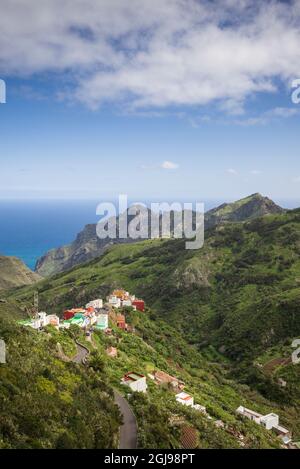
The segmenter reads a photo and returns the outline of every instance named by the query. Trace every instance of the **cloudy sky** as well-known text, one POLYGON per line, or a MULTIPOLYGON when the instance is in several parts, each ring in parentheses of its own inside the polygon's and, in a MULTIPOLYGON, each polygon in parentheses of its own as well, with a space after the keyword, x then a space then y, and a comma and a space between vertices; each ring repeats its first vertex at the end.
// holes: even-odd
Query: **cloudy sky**
POLYGON ((71 0, 1 0, 0 31, 0 77, 6 81, 7 103, 0 105, 0 197, 111 198, 122 192, 137 198, 231 199, 258 191, 275 198, 300 198, 300 168, 299 145, 300 105, 291 101, 293 80, 300 78, 300 1, 271 1, 225 0, 219 1, 183 0, 71 0))

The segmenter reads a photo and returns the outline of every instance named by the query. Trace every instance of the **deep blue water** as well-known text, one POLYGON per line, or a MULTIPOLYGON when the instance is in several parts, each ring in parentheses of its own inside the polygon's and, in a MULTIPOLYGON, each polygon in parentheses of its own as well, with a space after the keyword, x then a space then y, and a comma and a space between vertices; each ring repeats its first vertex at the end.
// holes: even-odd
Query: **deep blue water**
POLYGON ((78 232, 88 223, 92 223, 97 221, 96 210, 97 203, 94 201, 54 201, 42 200, 40 201, 0 201, 0 253, 5 255, 16 256, 22 259, 29 267, 33 269, 37 259, 47 251, 52 248, 61 246, 72 241, 78 232))
MULTIPOLYGON (((0 200, 0 253, 5 255, 16 256, 23 260, 33 270, 38 258, 50 249, 61 246, 70 242, 74 239, 77 233, 88 223, 95 223, 99 218, 96 214, 97 201, 57 201, 53 200, 25 201, 12 201, 0 200)), ((275 201, 286 208, 294 208, 300 206, 300 201, 288 200, 284 201, 280 200, 275 201)), ((220 204, 222 200, 209 200, 205 202, 205 211, 220 204)))

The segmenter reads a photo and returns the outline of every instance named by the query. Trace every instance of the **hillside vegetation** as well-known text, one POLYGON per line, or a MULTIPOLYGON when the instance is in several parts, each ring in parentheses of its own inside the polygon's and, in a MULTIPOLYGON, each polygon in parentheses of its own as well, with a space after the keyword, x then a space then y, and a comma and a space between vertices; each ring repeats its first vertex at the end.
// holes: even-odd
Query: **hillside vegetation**
POLYGON ((63 333, 57 334, 50 329, 48 333, 41 333, 18 326, 13 322, 0 319, 0 337, 5 340, 7 352, 7 364, 0 364, 0 449, 11 448, 17 449, 38 448, 117 448, 119 426, 121 419, 119 412, 113 401, 111 388, 104 373, 95 372, 91 369, 85 369, 70 362, 66 362, 61 359, 58 352, 57 343, 61 343, 64 353, 72 356, 76 351, 73 340, 63 333))
POLYGON ((187 390, 193 394, 197 403, 205 405, 213 421, 188 409, 177 408, 171 391, 159 388, 151 382, 148 396, 134 396, 132 403, 141 427, 140 446, 147 447, 159 443, 154 436, 162 427, 164 445, 179 445, 178 427, 167 424, 174 414, 183 414, 189 424, 197 429, 200 447, 234 447, 239 444, 237 434, 241 431, 248 447, 268 447, 279 445, 271 433, 248 421, 243 421, 235 415, 235 409, 241 404, 264 413, 272 411, 279 414, 283 425, 292 430, 296 439, 300 437, 300 397, 299 392, 300 378, 297 366, 288 364, 270 372, 263 367, 264 356, 274 358, 284 350, 285 357, 294 350, 289 346, 293 339, 300 336, 300 209, 285 213, 261 217, 242 223, 230 223, 207 230, 204 248, 197 251, 186 251, 184 240, 155 240, 111 247, 101 257, 66 272, 41 281, 34 286, 25 287, 1 295, 0 311, 7 316, 24 315, 27 307, 32 304, 34 289, 39 291, 40 307, 48 312, 62 313, 65 308, 84 305, 90 298, 105 297, 114 287, 122 287, 145 299, 149 308, 146 313, 130 313, 129 318, 136 326, 137 335, 118 332, 121 342, 116 345, 120 350, 120 356, 112 362, 104 353, 107 339, 101 336, 95 338, 95 344, 104 362, 108 381, 117 387, 123 372, 133 370, 144 372, 155 367, 180 377, 187 383, 187 390), (217 418, 224 422, 228 429, 217 429, 213 422, 217 418), (279 376, 287 381, 287 387, 282 387, 278 381, 279 376))
MULTIPOLYGON (((112 240, 108 238, 104 239, 99 239, 96 232, 96 224, 89 224, 78 234, 76 238, 71 244, 51 250, 38 260, 36 266, 36 272, 45 277, 61 272, 66 271, 77 265, 87 262, 102 255, 112 244, 127 244, 136 241, 130 238, 112 240)), ((243 221, 266 215, 283 213, 286 211, 267 198, 257 193, 232 203, 225 203, 205 213, 205 229, 231 222, 243 221)), ((149 208, 146 213, 142 215, 148 226, 151 226, 151 211, 149 208)), ((173 233, 176 222, 176 218, 171 217, 171 233, 173 233)), ((134 216, 127 214, 128 225, 134 216)), ((118 230, 119 222, 118 216, 115 220, 118 230)), ((160 235, 164 237, 161 230, 160 235)))
MULTIPOLYGON (((7 342, 7 365, 0 365, 0 414, 1 418, 0 448, 83 448, 116 447, 118 426, 121 421, 117 410, 112 401, 112 386, 126 397, 129 389, 119 384, 123 374, 132 370, 143 373, 150 373, 157 369, 165 371, 185 381, 187 391, 193 395, 197 404, 205 405, 210 419, 200 412, 183 406, 176 402, 174 392, 167 386, 157 386, 148 376, 148 391, 146 395, 134 394, 128 399, 138 420, 138 447, 143 448, 181 448, 181 428, 187 425, 196 430, 198 448, 239 448, 242 441, 246 448, 279 448, 279 442, 274 434, 249 421, 239 418, 234 410, 242 403, 265 413, 272 411, 272 404, 247 386, 238 385, 227 376, 226 369, 219 365, 210 363, 165 322, 154 318, 150 309, 143 313, 126 310, 127 321, 135 327, 136 333, 127 333, 113 326, 114 336, 109 338, 102 332, 94 332, 92 342, 86 341, 83 333, 76 327, 69 331, 58 332, 50 326, 43 332, 32 331, 5 320, 0 321, 0 334, 7 342), (75 354, 74 335, 90 349, 90 356, 86 367, 64 361, 75 354), (107 357, 105 350, 110 346, 116 346, 119 355, 115 358, 107 357), (216 420, 222 420, 224 428, 216 428, 216 420)), ((282 409, 281 417, 289 424, 289 415, 282 409)))
POLYGON ((280 340, 300 335, 300 211, 296 210, 280 215, 271 215, 243 223, 228 224, 211 230, 207 233, 204 248, 194 251, 186 251, 184 240, 154 240, 112 247, 103 256, 64 273, 39 282, 36 287, 23 288, 9 296, 16 301, 19 308, 31 303, 34 289, 39 290, 41 307, 58 313, 74 304, 83 304, 94 295, 104 297, 115 287, 121 286, 143 297, 156 313, 186 335, 190 341, 200 347, 210 343, 222 348, 226 355, 235 360, 251 359, 280 340))
POLYGON ((36 282, 42 278, 38 274, 33 272, 28 268, 25 265, 22 261, 17 258, 13 257, 3 256, 0 255, 0 291, 3 289, 9 289, 15 287, 32 284, 36 282))

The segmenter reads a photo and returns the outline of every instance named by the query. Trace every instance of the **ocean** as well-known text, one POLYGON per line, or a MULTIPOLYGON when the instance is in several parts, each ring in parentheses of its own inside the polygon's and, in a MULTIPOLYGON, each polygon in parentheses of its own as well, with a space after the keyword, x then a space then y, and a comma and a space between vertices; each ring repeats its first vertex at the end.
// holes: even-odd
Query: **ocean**
MULTIPOLYGON (((70 243, 83 228, 87 223, 95 223, 100 219, 96 214, 96 208, 99 201, 91 200, 39 200, 35 201, 31 200, 0 200, 0 254, 10 256, 15 256, 21 259, 29 268, 34 269, 37 259, 51 249, 70 243)), ((300 201, 290 200, 276 200, 276 203, 286 208, 294 208, 300 206, 300 201)), ((222 200, 204 200, 206 211, 222 203, 222 200)), ((149 204, 146 200, 144 203, 149 204)))
POLYGON ((0 253, 4 255, 20 257, 30 269, 34 269, 37 259, 44 254, 50 249, 61 246, 70 242, 74 239, 77 233, 88 223, 95 223, 97 219, 96 211, 97 201, 44 200, 34 201, 10 201, 2 200, 0 203, 0 253))

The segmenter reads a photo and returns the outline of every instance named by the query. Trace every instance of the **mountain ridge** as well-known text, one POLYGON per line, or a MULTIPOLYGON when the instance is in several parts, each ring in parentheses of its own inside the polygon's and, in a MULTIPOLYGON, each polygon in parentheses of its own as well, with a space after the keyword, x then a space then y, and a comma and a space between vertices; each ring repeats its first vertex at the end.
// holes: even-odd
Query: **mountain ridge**
MULTIPOLYGON (((88 224, 84 228, 76 237, 76 238, 71 244, 50 250, 46 254, 37 260, 35 270, 40 276, 47 277, 60 272, 66 271, 75 266, 101 256, 106 249, 113 244, 118 244, 134 242, 138 240, 126 239, 117 239, 113 241, 109 239, 98 239, 96 232, 96 224, 88 224)), ((267 197, 263 197, 260 193, 256 193, 232 203, 223 204, 206 212, 204 217, 205 225, 205 229, 209 229, 217 225, 229 222, 236 222, 270 214, 283 213, 285 210, 280 207, 267 197)), ((148 220, 151 213, 148 208, 148 220)))

